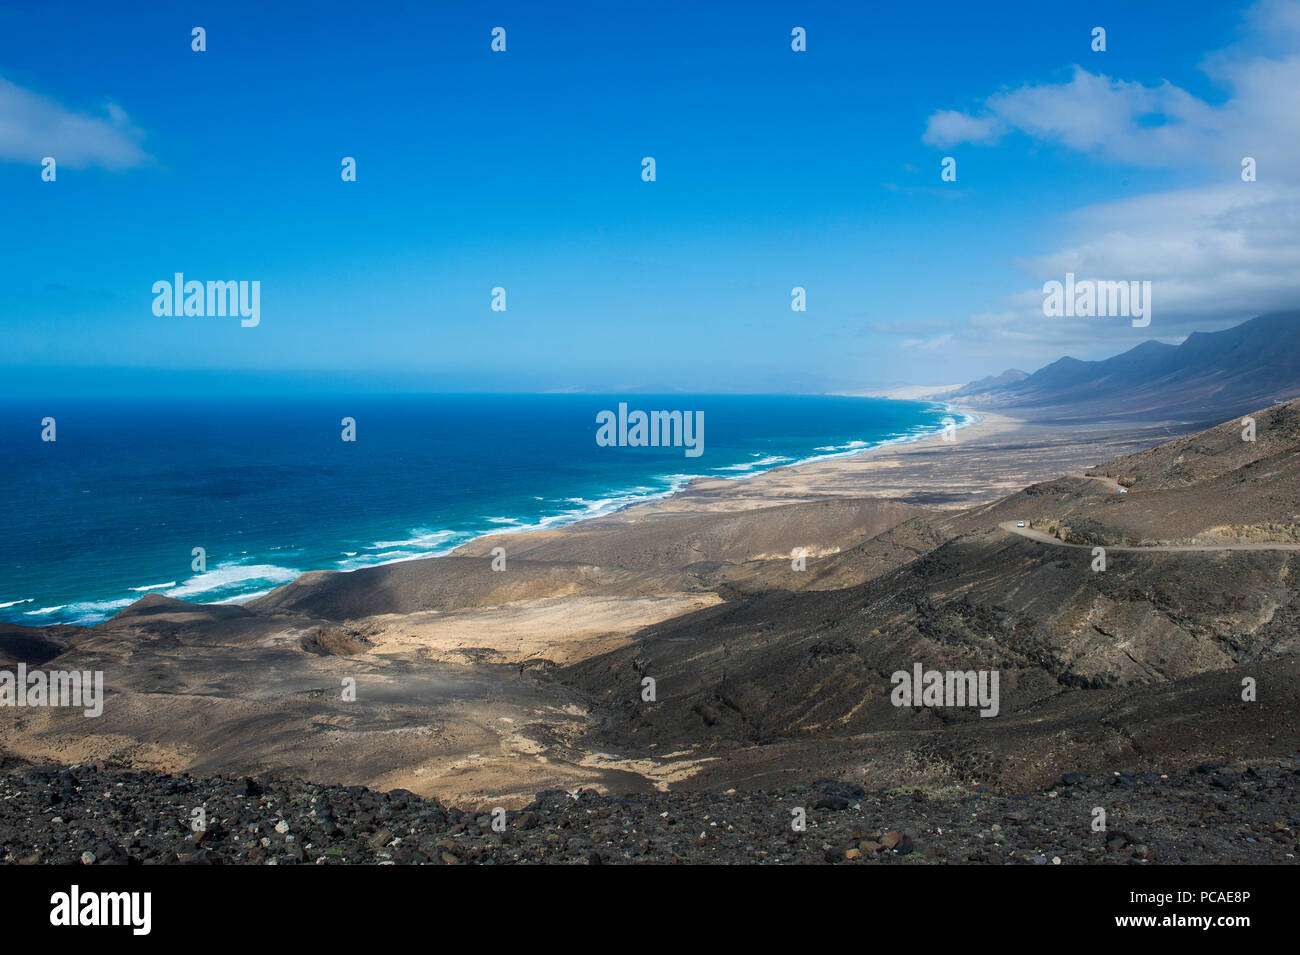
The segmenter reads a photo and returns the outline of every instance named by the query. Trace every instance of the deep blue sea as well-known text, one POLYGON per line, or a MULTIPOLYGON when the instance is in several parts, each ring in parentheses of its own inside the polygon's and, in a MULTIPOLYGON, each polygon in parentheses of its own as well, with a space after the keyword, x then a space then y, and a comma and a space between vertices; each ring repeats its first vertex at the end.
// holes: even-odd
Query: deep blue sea
POLYGON ((4 448, 7 512, 0 524, 0 620, 29 624, 98 622, 152 591, 195 602, 236 602, 253 598, 309 570, 346 570, 443 553, 484 533, 557 526, 671 492, 696 475, 742 479, 776 466, 850 453, 935 433, 948 413, 941 405, 864 398, 765 396, 438 395, 341 398, 53 401, 0 406, 0 444, 4 448), (599 447, 596 441, 598 411, 616 410, 621 400, 634 410, 704 411, 703 454, 692 458, 678 448, 599 447), (41 420, 56 418, 56 441, 41 441, 41 420), (356 420, 357 441, 341 440, 343 417, 356 420), (206 549, 206 571, 192 570, 194 547, 206 549))

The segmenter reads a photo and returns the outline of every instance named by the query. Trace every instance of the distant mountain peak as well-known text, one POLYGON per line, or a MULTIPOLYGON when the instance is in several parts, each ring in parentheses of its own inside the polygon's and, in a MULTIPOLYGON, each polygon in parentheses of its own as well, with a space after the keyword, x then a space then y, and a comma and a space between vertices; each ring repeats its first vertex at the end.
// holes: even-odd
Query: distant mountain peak
POLYGON ((1264 314, 1224 330, 1192 333, 1178 346, 1150 339, 1114 357, 1091 362, 1065 356, 1028 375, 999 382, 1006 375, 974 382, 953 393, 983 407, 1021 409, 1040 420, 1123 419, 1216 421, 1300 395, 1300 309, 1264 314))
POLYGON ((965 396, 985 393, 1002 389, 1010 386, 1029 377, 1029 373, 1014 368, 1007 370, 996 376, 989 376, 970 383, 964 387, 950 393, 948 397, 965 396))

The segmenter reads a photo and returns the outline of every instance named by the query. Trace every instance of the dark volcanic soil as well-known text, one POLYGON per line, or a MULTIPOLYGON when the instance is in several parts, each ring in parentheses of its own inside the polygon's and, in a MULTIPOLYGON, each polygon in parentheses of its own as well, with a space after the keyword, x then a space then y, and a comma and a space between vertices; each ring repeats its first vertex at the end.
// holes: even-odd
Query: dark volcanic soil
POLYGON ((461 812, 401 790, 383 793, 359 787, 324 786, 295 780, 202 778, 87 766, 7 768, 0 777, 0 861, 12 864, 371 864, 634 863, 1061 864, 1294 863, 1300 850, 1300 756, 1251 766, 1205 765, 1186 775, 1066 774, 1055 787, 1020 795, 978 793, 865 792, 856 786, 828 780, 779 792, 667 793, 602 797, 593 791, 541 793, 526 809, 505 815, 506 832, 493 832, 491 813, 461 812), (190 821, 196 806, 205 810, 207 830, 192 833, 190 821), (1095 806, 1106 810, 1106 831, 1093 831, 1095 806), (806 811, 806 831, 793 831, 796 808, 806 811))

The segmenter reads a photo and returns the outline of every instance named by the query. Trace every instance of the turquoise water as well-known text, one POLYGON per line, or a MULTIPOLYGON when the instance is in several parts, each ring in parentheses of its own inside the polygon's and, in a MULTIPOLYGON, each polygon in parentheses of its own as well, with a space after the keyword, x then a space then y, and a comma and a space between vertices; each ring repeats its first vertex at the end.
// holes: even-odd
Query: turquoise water
POLYGON ((444 395, 277 400, 103 401, 72 400, 0 407, 0 435, 7 465, 9 516, 0 529, 0 620, 26 624, 99 622, 150 591, 207 604, 251 599, 309 570, 349 570, 381 563, 437 555, 482 534, 557 526, 670 492, 697 475, 741 479, 777 466, 854 453, 890 442, 915 440, 939 430, 949 411, 930 403, 830 396, 552 395, 444 395), (703 411, 702 454, 692 458, 683 447, 602 447, 596 443, 598 413, 617 410, 620 401, 633 410, 703 411), (41 420, 56 418, 56 442, 41 441, 41 420), (356 442, 341 440, 345 416, 356 420, 356 442), (205 548, 206 567, 193 569, 195 547, 205 548))

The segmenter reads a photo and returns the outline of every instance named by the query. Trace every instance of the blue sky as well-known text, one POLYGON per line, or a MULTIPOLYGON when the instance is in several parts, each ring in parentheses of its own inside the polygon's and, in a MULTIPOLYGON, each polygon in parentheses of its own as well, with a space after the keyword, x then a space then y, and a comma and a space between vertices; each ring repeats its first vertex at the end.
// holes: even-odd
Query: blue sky
POLYGON ((1065 353, 1100 358, 1155 336, 1168 341, 1297 302, 1296 98, 1300 21, 1294 3, 1234 4, 1163 3, 945 4, 392 4, 117 4, 45 2, 0 10, 0 337, 4 390, 328 388, 511 391, 551 390, 828 391, 964 381, 1016 365, 1031 370, 1065 353), (1065 271, 1156 281, 1152 324, 1042 318, 1040 285, 1065 271), (261 323, 154 316, 151 284, 178 271, 189 279, 261 281, 261 323), (1259 181, 1240 182, 1239 156, 1259 156, 1259 181), (341 157, 357 158, 358 182, 340 181, 341 157), (940 182, 942 157, 957 158, 958 182, 940 182), (791 312, 791 287, 807 288, 808 311, 791 312), (191 51, 191 27, 207 29, 207 52, 191 51), (41 181, 41 157, 58 160, 57 181, 41 181), (641 181, 641 157, 656 158, 657 182, 641 181), (807 29, 807 52, 790 50, 792 27, 807 29), (1107 52, 1090 50, 1092 27, 1107 29, 1107 52), (492 287, 507 289, 507 311, 490 311, 492 287), (506 53, 489 49, 494 26, 507 29, 506 53))

